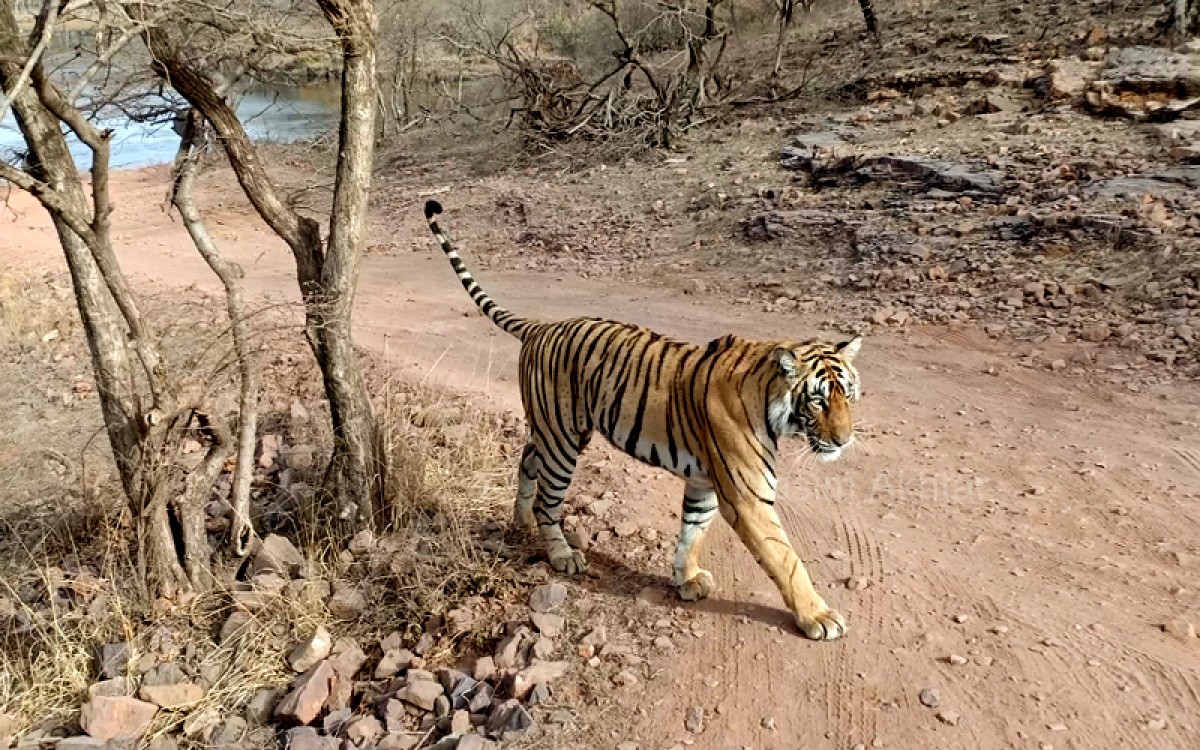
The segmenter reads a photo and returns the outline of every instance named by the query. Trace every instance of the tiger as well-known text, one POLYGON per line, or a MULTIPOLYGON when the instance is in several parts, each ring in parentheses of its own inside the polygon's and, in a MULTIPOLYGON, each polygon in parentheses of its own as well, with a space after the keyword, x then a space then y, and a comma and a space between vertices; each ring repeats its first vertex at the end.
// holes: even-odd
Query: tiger
POLYGON ((498 305, 478 284, 437 222, 443 206, 431 199, 423 210, 430 227, 465 290, 482 313, 501 329, 520 341, 519 388, 526 421, 526 438, 520 461, 513 523, 532 532, 536 526, 552 569, 568 575, 584 572, 587 558, 568 543, 559 520, 579 456, 597 431, 621 451, 651 466, 665 469, 685 479, 681 526, 674 557, 673 583, 681 600, 694 601, 709 596, 716 589, 713 575, 699 566, 700 542, 718 511, 776 585, 802 634, 814 640, 835 640, 847 632, 846 619, 818 594, 806 569, 790 543, 775 509, 779 440, 801 435, 820 460, 835 461, 855 439, 851 404, 860 398, 860 380, 853 361, 863 343, 860 335, 840 343, 748 340, 727 334, 704 345, 673 340, 641 326, 592 317, 545 322, 519 316, 498 305))

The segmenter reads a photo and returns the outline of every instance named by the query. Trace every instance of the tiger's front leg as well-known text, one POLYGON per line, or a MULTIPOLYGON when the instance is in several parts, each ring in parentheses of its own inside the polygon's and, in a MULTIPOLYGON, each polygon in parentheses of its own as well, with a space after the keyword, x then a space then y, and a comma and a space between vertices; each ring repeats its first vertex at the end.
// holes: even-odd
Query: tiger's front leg
POLYGON ((801 631, 808 637, 815 640, 834 640, 845 634, 848 628, 842 615, 828 606, 814 588, 810 576, 792 547, 773 507, 756 499, 743 500, 739 498, 732 502, 721 501, 720 508, 723 516, 734 529, 747 548, 775 583, 801 631))
POLYGON ((700 541, 719 510, 717 496, 710 483, 689 481, 685 490, 680 533, 676 549, 674 568, 674 582, 681 600, 694 601, 708 597, 716 587, 712 574, 699 566, 700 541))

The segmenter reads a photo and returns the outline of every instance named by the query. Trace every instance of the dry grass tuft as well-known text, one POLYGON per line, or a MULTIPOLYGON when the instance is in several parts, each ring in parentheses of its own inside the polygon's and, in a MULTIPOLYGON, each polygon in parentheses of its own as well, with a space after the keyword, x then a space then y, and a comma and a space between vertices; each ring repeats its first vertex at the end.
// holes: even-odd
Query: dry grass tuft
MULTIPOLYGON (((14 491, 0 506, 0 713, 15 717, 22 732, 78 731, 78 712, 97 678, 94 652, 102 643, 128 642, 134 665, 173 661, 208 688, 203 702, 185 712, 160 712, 152 733, 186 734, 192 743, 206 743, 203 727, 240 712, 259 689, 285 687, 294 676, 285 659, 290 647, 324 624, 336 638, 353 636, 368 653, 378 640, 396 629, 413 638, 428 630, 437 640, 426 656, 433 663, 452 661, 488 636, 516 589, 515 574, 499 550, 498 530, 510 515, 518 439, 516 422, 451 393, 398 380, 364 356, 394 471, 386 491, 393 527, 365 550, 329 532, 316 490, 331 443, 324 395, 310 354, 287 309, 266 315, 260 329, 264 386, 262 430, 282 440, 278 464, 256 475, 254 512, 259 533, 285 532, 308 558, 308 582, 302 590, 269 594, 234 637, 218 642, 217 633, 237 607, 233 599, 239 560, 218 557, 214 590, 175 601, 146 601, 137 578, 130 513, 112 477, 110 456, 95 445, 103 442, 96 398, 50 399, 87 374, 88 358, 67 296, 45 291, 63 287, 60 279, 26 281, 0 278, 0 331, 0 374, 18 387, 0 388, 0 411, 17 415, 7 432, 20 436, 20 445, 0 435, 0 454, 20 459, 0 472, 14 491), (356 621, 335 622, 320 592, 335 582, 360 588, 370 605, 356 621), (29 445, 56 446, 51 457, 30 457, 29 445), (47 460, 60 467, 38 481, 47 460), (43 343, 41 337, 54 328, 65 334, 43 343), (80 463, 90 440, 86 476, 80 463)), ((219 390, 228 374, 224 325, 200 294, 145 302, 148 318, 171 321, 162 332, 171 358, 196 362, 219 390)), ((214 547, 224 541, 219 527, 212 527, 214 547)), ((137 691, 136 669, 130 666, 130 691, 137 691)))

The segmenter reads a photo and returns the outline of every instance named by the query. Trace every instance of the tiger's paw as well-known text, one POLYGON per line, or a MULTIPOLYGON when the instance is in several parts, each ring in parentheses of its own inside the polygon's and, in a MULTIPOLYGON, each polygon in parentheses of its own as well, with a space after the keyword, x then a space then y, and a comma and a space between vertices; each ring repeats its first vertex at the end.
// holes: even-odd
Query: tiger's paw
POLYGON ((835 610, 826 606, 822 612, 811 618, 796 614, 797 625, 806 637, 815 640, 834 640, 846 634, 848 627, 843 616, 835 610))
POLYGON ((583 553, 564 544, 549 551, 548 557, 552 568, 558 572, 570 575, 582 574, 587 570, 587 563, 583 553))
POLYGON ((702 569, 690 579, 678 586, 678 594, 683 601, 695 601, 708 597, 715 589, 715 580, 710 572, 702 569))
POLYGON ((513 521, 513 528, 518 534, 525 535, 537 534, 537 526, 535 517, 531 508, 522 508, 518 506, 514 508, 513 521))

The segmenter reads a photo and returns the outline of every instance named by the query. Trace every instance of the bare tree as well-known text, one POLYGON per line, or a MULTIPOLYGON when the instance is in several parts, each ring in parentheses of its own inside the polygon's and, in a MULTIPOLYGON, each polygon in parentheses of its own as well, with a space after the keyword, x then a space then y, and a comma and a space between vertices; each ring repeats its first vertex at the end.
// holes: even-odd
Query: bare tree
POLYGON ((595 0, 588 5, 604 17, 616 42, 608 68, 587 79, 570 60, 542 56, 520 33, 526 19, 516 18, 499 26, 492 18, 466 13, 459 29, 447 29, 443 38, 463 50, 485 56, 497 65, 509 88, 522 104, 511 112, 535 140, 554 141, 576 138, 599 140, 630 138, 654 147, 670 147, 680 135, 696 125, 706 108, 728 96, 733 82, 722 65, 730 33, 718 14, 726 0, 702 0, 698 2, 660 3, 657 17, 629 29, 620 0, 595 0), (669 52, 647 53, 646 46, 676 44, 669 52))
POLYGON ((138 527, 138 561, 149 592, 166 595, 209 587, 211 582, 210 557, 203 505, 232 448, 224 424, 207 408, 205 387, 172 374, 116 259, 110 231, 109 155, 111 131, 98 129, 48 75, 41 59, 59 15, 88 4, 45 1, 29 38, 22 38, 11 1, 0 2, 0 82, 28 149, 24 170, 0 160, 0 177, 35 196, 52 217, 66 259, 91 356, 103 416, 120 479, 138 527), (64 126, 84 143, 92 154, 90 198, 67 145, 64 126), (198 465, 188 470, 177 460, 183 438, 196 435, 209 444, 198 465))
MULTIPOLYGON (((337 516, 350 524, 386 524, 381 501, 386 463, 381 436, 353 346, 351 314, 365 234, 378 98, 376 87, 376 22, 372 0, 318 0, 318 7, 338 38, 342 54, 342 90, 338 156, 327 241, 315 220, 296 211, 281 199, 241 121, 201 62, 210 51, 196 48, 196 26, 223 31, 227 23, 222 14, 199 15, 189 20, 146 24, 144 38, 153 58, 153 70, 211 124, 248 199, 271 229, 286 242, 293 254, 306 313, 306 335, 323 374, 332 416, 335 445, 324 487, 338 503, 337 516)), ((129 5, 130 14, 139 14, 141 6, 129 5)), ((303 40, 284 49, 312 44, 303 40)))
POLYGON ((252 349, 249 319, 242 280, 244 273, 240 266, 225 259, 207 229, 195 201, 194 191, 206 137, 207 123, 196 110, 190 109, 186 114, 175 166, 170 202, 177 209, 188 233, 197 249, 225 289, 227 310, 240 380, 238 418, 237 458, 231 491, 232 521, 230 531, 230 543, 236 555, 245 555, 254 536, 250 508, 250 494, 253 475, 258 420, 259 372, 252 349))

